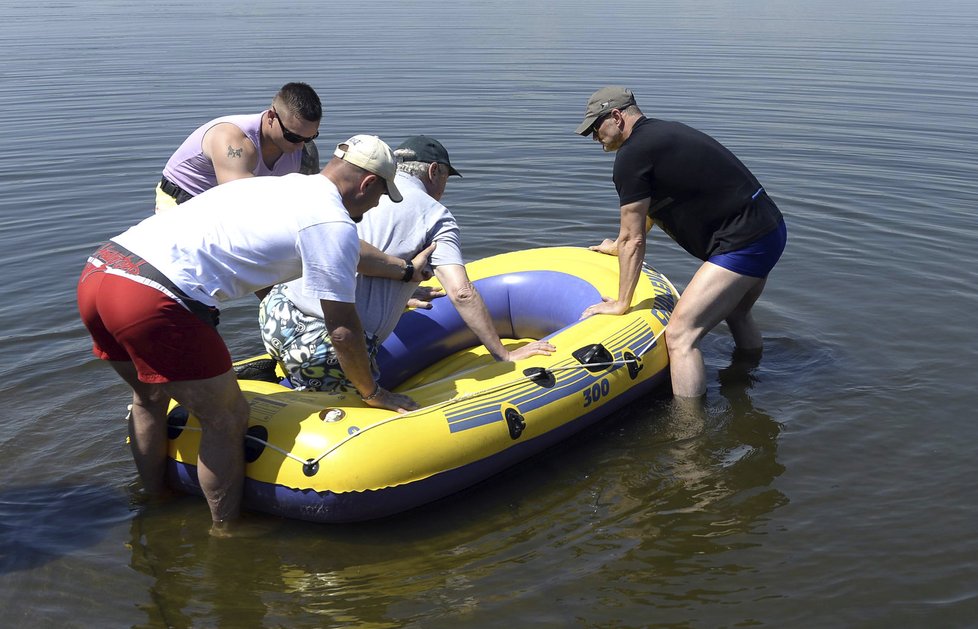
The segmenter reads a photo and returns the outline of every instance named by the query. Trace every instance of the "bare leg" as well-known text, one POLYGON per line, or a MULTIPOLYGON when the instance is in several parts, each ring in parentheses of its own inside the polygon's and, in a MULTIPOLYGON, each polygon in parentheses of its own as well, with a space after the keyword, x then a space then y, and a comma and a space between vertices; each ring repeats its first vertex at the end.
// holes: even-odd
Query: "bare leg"
POLYGON ((752 307, 760 296, 766 283, 766 279, 759 279, 756 285, 750 288, 741 300, 726 318, 727 323, 736 344, 739 350, 759 352, 763 346, 761 333, 752 316, 752 307))
POLYGON ((167 393, 183 405, 200 420, 202 431, 198 460, 198 477, 203 493, 208 501, 215 526, 219 528, 239 518, 244 476, 244 442, 249 414, 249 407, 239 387, 233 369, 219 376, 202 380, 174 382, 163 385, 167 393))
MULTIPOLYGON (((705 261, 685 289, 669 322, 665 335, 670 361, 670 370, 674 395, 681 397, 701 397, 706 391, 705 367, 700 349, 701 340, 718 324, 726 319, 740 306, 746 305, 746 309, 735 317, 736 335, 742 335, 744 342, 753 342, 751 329, 757 331, 749 311, 759 295, 764 283, 763 279, 744 276, 705 261), (747 296, 755 292, 751 298, 747 296)), ((756 337, 759 346, 760 336, 758 331, 756 337)))
POLYGON ((170 400, 160 385, 148 384, 138 380, 135 367, 132 362, 109 361, 110 366, 132 387, 133 397, 131 416, 129 423, 130 449, 145 490, 150 496, 158 496, 164 492, 167 448, 167 433, 166 410, 170 400))
POLYGON ((689 397, 674 396, 670 402, 666 425, 672 440, 679 441, 695 438, 704 432, 707 421, 707 411, 705 396, 689 397))

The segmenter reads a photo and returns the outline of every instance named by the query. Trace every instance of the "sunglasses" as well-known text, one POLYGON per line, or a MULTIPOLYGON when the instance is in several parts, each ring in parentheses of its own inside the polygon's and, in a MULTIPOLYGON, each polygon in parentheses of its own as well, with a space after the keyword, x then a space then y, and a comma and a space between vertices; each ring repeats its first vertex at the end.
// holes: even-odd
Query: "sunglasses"
POLYGON ((281 117, 273 107, 271 111, 275 114, 275 118, 278 120, 285 140, 291 143, 295 144, 309 142, 320 136, 318 131, 313 135, 309 137, 305 137, 297 134, 287 129, 284 125, 281 117))
POLYGON ((592 126, 591 131, 592 134, 597 132, 607 119, 612 116, 613 111, 599 117, 592 126))

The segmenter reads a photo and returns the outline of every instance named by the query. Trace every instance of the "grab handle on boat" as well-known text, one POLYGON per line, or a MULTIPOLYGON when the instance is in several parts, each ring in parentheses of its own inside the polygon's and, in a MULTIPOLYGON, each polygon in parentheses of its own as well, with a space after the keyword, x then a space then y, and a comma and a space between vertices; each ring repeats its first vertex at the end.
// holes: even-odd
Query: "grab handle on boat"
POLYGON ((629 376, 631 380, 635 380, 640 372, 643 368, 643 365, 640 359, 634 354, 628 351, 624 351, 622 357, 623 361, 627 366, 629 376))
POLYGON ((551 388, 555 385, 556 381, 555 377, 552 371, 541 367, 531 367, 524 370, 523 373, 527 378, 544 388, 551 388))
POLYGON ((519 438, 526 427, 526 423, 524 417, 520 414, 516 408, 506 408, 504 415, 511 439, 515 440, 519 438))
POLYGON ((167 414, 167 423, 168 439, 173 440, 178 438, 186 426, 189 419, 189 411, 181 405, 177 405, 167 414))
POLYGON ((593 344, 576 349, 572 354, 588 371, 595 373, 606 370, 610 364, 614 365, 614 356, 602 344, 593 344))

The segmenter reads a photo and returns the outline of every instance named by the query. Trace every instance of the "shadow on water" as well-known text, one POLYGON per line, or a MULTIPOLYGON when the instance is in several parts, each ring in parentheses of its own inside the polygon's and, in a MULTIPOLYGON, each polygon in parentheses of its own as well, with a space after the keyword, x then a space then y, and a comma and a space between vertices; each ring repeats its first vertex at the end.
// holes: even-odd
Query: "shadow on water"
POLYGON ((95 545, 102 540, 113 525, 133 517, 123 492, 115 487, 92 485, 67 485, 53 484, 36 487, 19 487, 7 488, 0 492, 0 575, 35 568, 64 555, 95 545))
MULTIPOLYGON (((789 500, 774 484, 785 468, 776 460, 780 423, 756 406, 749 393, 763 367, 736 355, 718 374, 720 396, 694 413, 664 393, 638 401, 597 426, 473 488, 433 504, 382 520, 350 525, 325 525, 283 520, 257 514, 247 516, 271 530, 261 537, 215 540, 207 537, 208 513, 201 499, 189 497, 143 510, 131 523, 132 569, 152 578, 152 603, 143 609, 149 625, 190 626, 205 620, 217 626, 277 626, 317 617, 325 625, 362 626, 430 625, 432 621, 485 622, 492 613, 512 619, 541 613, 530 593, 545 590, 544 598, 581 602, 556 612, 560 621, 601 621, 597 599, 626 608, 637 598, 672 602, 697 596, 696 589, 716 574, 750 570, 730 552, 758 545, 770 514, 789 500), (568 552, 575 557, 573 570, 567 567, 568 552)), ((733 596, 714 584, 712 597, 733 596)))

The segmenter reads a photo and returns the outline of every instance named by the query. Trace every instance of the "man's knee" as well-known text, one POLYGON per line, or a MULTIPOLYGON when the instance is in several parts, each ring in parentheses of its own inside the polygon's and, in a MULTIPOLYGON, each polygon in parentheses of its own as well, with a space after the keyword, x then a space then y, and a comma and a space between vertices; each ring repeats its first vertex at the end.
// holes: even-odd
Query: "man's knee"
POLYGON ((240 389, 235 372, 230 368, 225 374, 204 380, 171 382, 165 385, 165 392, 187 408, 202 421, 219 420, 225 421, 230 417, 243 414, 247 416, 248 405, 240 389))
POLYGON ((170 397, 163 391, 162 387, 150 385, 146 385, 138 390, 134 389, 133 403, 146 409, 155 415, 164 416, 170 401, 170 397))
POLYGON ((243 436, 247 429, 250 409, 248 403, 240 392, 235 400, 223 408, 214 408, 211 412, 204 415, 198 414, 198 419, 203 430, 223 435, 229 438, 236 439, 243 436))
POLYGON ((672 320, 666 328, 664 337, 667 347, 670 352, 676 352, 685 351, 689 349, 693 346, 694 336, 690 334, 690 329, 680 322, 672 320))

